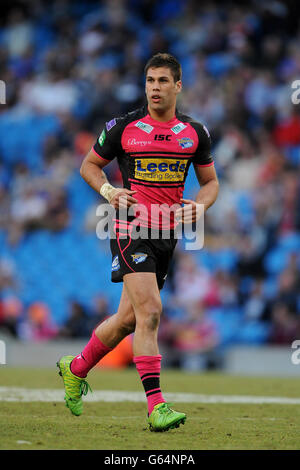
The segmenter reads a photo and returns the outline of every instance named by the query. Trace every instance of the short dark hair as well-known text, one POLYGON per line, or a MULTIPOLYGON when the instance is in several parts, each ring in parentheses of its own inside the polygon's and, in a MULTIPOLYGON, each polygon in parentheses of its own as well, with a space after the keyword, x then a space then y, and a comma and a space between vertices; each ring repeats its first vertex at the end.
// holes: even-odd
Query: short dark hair
POLYGON ((144 69, 145 77, 147 74, 147 72, 149 68, 151 68, 166 67, 170 69, 175 82, 181 80, 182 75, 182 71, 181 66, 177 59, 175 57, 168 53, 157 53, 149 59, 144 69))

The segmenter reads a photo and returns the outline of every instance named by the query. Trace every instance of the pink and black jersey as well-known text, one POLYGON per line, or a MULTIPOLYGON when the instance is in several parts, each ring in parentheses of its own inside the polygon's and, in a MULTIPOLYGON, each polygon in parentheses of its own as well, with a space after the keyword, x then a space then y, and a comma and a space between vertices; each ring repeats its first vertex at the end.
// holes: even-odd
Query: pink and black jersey
POLYGON ((139 225, 146 227, 152 227, 158 229, 175 228, 174 217, 169 208, 180 203, 183 194, 185 182, 190 165, 209 166, 214 164, 211 154, 211 140, 206 127, 191 118, 177 111, 173 119, 167 122, 160 122, 152 119, 146 106, 125 115, 107 122, 93 148, 98 157, 108 161, 117 158, 123 181, 124 187, 136 191, 134 197, 139 201, 136 210, 139 214, 139 225))

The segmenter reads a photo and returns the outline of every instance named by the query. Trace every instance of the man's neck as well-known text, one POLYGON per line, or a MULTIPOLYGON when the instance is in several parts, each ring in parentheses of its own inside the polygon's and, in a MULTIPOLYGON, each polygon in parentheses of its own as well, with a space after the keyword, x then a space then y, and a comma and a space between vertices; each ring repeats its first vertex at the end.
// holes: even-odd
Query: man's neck
POLYGON ((174 107, 171 108, 165 111, 160 113, 152 109, 148 106, 148 111, 151 118, 159 122, 167 122, 171 120, 175 117, 175 112, 176 108, 174 107))

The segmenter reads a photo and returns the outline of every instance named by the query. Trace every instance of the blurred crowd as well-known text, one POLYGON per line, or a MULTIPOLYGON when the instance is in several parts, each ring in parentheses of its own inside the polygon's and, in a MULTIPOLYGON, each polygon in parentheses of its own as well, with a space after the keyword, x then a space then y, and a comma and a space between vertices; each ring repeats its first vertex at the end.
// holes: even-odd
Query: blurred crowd
MULTIPOLYGON (((300 195, 299 178, 300 156, 300 105, 291 103, 292 83, 300 77, 300 23, 294 3, 277 0, 242 2, 200 2, 193 0, 150 0, 57 1, 32 0, 24 2, 6 2, 6 14, 1 18, 0 37, 0 78, 6 83, 6 104, 0 105, 0 232, 11 258, 0 254, 0 291, 2 295, 0 323, 20 338, 88 335, 97 321, 110 313, 107 302, 93 310, 82 303, 71 302, 63 325, 55 326, 55 314, 45 302, 24 303, 18 289, 18 269, 13 266, 14 252, 36 230, 46 230, 57 234, 72 229, 73 211, 68 185, 105 122, 145 103, 143 67, 149 57, 158 52, 171 52, 181 61, 183 72, 183 89, 178 102, 179 109, 205 124, 212 136, 214 158, 221 188, 218 200, 205 217, 205 245, 203 253, 184 252, 179 245, 164 297, 165 312, 160 333, 162 345, 180 353, 183 366, 192 367, 193 361, 214 354, 218 347, 235 342, 289 344, 300 335, 299 267, 300 263, 300 195), (45 332, 38 332, 42 319, 45 323, 45 332)), ((94 206, 90 203, 81 222, 88 230, 94 230, 94 206)), ((116 163, 106 168, 110 182, 121 182, 116 163)), ((191 182, 187 189, 192 197, 198 189, 191 182)))

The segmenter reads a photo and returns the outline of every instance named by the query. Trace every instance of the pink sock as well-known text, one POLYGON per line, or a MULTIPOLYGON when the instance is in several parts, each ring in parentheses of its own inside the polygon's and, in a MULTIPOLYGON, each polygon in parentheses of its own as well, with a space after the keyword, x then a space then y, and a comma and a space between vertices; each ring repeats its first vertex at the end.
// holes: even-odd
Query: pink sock
POLYGON ((156 356, 138 356, 133 359, 143 384, 145 391, 147 399, 148 405, 148 411, 149 415, 152 413, 154 406, 165 401, 162 395, 160 387, 160 379, 161 361, 162 355, 158 355, 156 356))
POLYGON ((94 330, 91 337, 91 338, 81 353, 74 358, 71 363, 71 372, 75 375, 82 378, 86 377, 88 373, 106 354, 113 349, 104 345, 96 335, 94 330))

